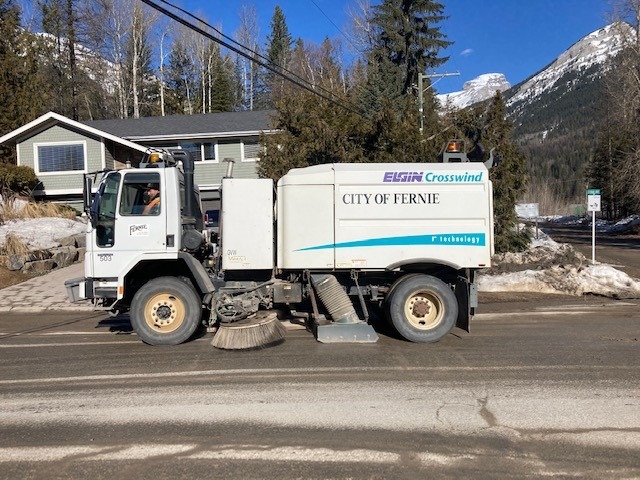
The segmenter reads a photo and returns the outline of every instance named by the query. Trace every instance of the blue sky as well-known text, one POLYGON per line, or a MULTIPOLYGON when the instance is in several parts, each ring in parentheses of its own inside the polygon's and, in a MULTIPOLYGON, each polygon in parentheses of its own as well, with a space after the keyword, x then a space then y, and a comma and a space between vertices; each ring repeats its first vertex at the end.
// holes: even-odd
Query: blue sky
MULTIPOLYGON (((451 56, 449 62, 438 69, 438 73, 460 71, 460 76, 443 79, 436 85, 439 93, 461 90, 464 82, 484 73, 503 73, 513 86, 547 65, 579 39, 611 22, 609 0, 441 0, 449 17, 441 26, 448 39, 455 43, 444 54, 451 56)), ((260 37, 264 38, 270 31, 269 25, 275 6, 279 5, 284 11, 288 27, 293 37, 319 43, 327 36, 344 38, 339 30, 348 31, 348 11, 356 8, 356 0, 245 0, 244 4, 253 4, 256 8, 260 23, 260 37)), ((201 0, 174 1, 191 12, 204 17, 212 24, 222 26, 223 32, 231 36, 238 26, 241 1, 201 0)), ((372 5, 379 0, 371 0, 372 5)))

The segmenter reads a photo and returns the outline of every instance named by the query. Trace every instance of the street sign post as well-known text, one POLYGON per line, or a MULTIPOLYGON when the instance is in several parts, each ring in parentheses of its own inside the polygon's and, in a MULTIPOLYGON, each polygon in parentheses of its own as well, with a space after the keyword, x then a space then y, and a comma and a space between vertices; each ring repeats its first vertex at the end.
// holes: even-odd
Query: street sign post
POLYGON ((587 189, 587 211, 592 213, 592 263, 595 264, 595 245, 596 227, 595 229, 596 221, 596 212, 601 212, 601 195, 599 189, 587 189))

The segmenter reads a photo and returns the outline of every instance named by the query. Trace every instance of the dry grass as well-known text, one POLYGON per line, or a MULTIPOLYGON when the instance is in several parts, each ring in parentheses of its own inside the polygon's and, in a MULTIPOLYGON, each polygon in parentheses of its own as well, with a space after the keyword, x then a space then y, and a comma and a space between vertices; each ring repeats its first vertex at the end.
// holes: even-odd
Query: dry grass
POLYGON ((6 235, 4 243, 0 249, 1 253, 5 255, 10 255, 19 254, 23 255, 28 253, 29 249, 27 245, 14 233, 11 232, 6 235))
POLYGON ((28 218, 37 218, 52 217, 74 219, 76 218, 77 212, 72 208, 48 202, 34 202, 30 201, 25 203, 19 201, 14 197, 6 200, 0 208, 0 221, 4 222, 10 220, 28 218))
POLYGON ((586 197, 583 199, 580 198, 568 199, 561 195, 558 188, 550 182, 537 181, 532 181, 521 203, 539 203, 539 212, 541 216, 558 215, 570 215, 576 213, 576 205, 585 203, 586 197))

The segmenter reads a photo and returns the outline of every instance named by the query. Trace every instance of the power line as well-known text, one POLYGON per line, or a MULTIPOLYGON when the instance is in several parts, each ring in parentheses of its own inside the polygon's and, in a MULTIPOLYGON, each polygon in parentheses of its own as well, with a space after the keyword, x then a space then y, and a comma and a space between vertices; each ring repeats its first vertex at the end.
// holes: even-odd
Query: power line
MULTIPOLYGON (((320 97, 329 102, 346 110, 363 117, 362 113, 354 107, 350 106, 331 97, 318 92, 317 89, 322 89, 322 87, 318 86, 299 77, 297 80, 284 73, 285 69, 281 67, 271 65, 271 62, 266 59, 268 63, 259 60, 255 57, 264 58, 249 48, 234 40, 230 40, 242 48, 254 54, 254 57, 195 25, 151 0, 140 0, 144 3, 190 29, 217 43, 235 53, 249 60, 305 90, 320 97)), ((163 3, 182 12, 206 26, 221 34, 225 38, 229 38, 210 25, 183 9, 172 4, 165 0, 159 0, 163 3)), ((333 95, 329 91, 329 95, 333 95)))
POLYGON ((354 44, 349 36, 344 33, 322 9, 316 2, 315 0, 310 0, 323 15, 336 29, 347 41, 356 51, 362 53, 360 49, 354 44))

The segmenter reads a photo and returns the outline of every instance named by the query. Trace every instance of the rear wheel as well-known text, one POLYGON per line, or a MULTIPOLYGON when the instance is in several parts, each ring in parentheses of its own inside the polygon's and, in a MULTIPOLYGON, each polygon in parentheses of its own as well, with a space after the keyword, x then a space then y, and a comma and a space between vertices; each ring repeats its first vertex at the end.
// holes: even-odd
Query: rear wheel
POLYGON ((153 345, 174 345, 182 343, 189 339, 199 326, 202 311, 200 298, 191 285, 174 277, 160 277, 150 281, 138 290, 133 299, 130 311, 131 324, 143 342, 153 345))
POLYGON ((412 342, 425 343, 437 342, 449 333, 456 324, 458 313, 458 306, 456 296, 449 286, 439 279, 428 275, 413 275, 400 279, 392 288, 387 299, 387 313, 392 324, 401 336, 412 342))

